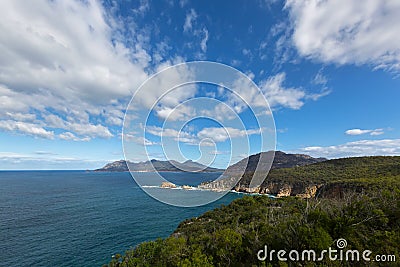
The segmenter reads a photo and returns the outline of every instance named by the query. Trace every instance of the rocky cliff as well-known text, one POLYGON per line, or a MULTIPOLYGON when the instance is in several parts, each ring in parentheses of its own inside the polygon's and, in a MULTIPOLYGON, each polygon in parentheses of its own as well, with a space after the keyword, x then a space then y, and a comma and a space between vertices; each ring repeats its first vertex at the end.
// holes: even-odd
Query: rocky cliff
POLYGON ((252 187, 250 183, 253 173, 247 172, 239 179, 230 173, 216 181, 201 184, 199 187, 211 190, 226 190, 233 189, 236 191, 250 193, 271 194, 278 197, 289 196, 295 196, 303 198, 321 197, 334 198, 342 198, 350 193, 355 194, 371 191, 377 191, 384 187, 396 186, 400 178, 400 156, 373 156, 371 157, 354 157, 329 160, 304 165, 285 168, 274 167, 275 161, 271 170, 263 180, 260 186, 252 187))
POLYGON ((297 196, 307 198, 314 197, 318 188, 322 186, 318 184, 290 183, 283 181, 268 181, 265 176, 269 170, 298 167, 299 166, 304 166, 328 160, 324 158, 314 158, 308 155, 300 154, 289 154, 279 151, 270 151, 256 154, 242 160, 235 164, 228 167, 221 178, 215 181, 206 183, 202 183, 199 188, 219 191, 232 189, 238 192, 267 194, 276 195, 277 197, 288 196, 297 196), (255 187, 250 187, 250 182, 256 170, 261 175, 260 182, 264 181, 261 186, 255 187), (242 176, 238 181, 238 175, 242 176))

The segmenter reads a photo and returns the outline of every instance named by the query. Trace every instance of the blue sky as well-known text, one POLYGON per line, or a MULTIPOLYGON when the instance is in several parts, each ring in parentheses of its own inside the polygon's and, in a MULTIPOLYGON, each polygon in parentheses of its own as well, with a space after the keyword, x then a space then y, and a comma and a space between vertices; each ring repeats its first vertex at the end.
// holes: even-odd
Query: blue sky
MULTIPOLYGON (((43 1, 33 6, 26 5, 25 1, 1 1, 0 6, 0 151, 0 169, 90 169, 99 167, 107 162, 123 158, 121 136, 124 113, 133 94, 145 80, 166 67, 187 61, 206 60, 233 66, 250 77, 264 94, 270 105, 276 126, 276 146, 278 150, 331 158, 367 155, 400 155, 400 127, 398 103, 400 96, 400 2, 365 0, 362 5, 357 0, 295 1, 219 1, 66 1, 43 1)), ((201 130, 208 127, 216 131, 205 131, 216 135, 218 126, 199 121, 192 131, 197 141, 206 136, 201 130)), ((246 124, 245 130, 256 130, 249 115, 244 111, 241 115, 246 124)), ((217 153, 221 158, 229 147, 222 139, 217 153)), ((183 153, 189 158, 198 156, 192 145, 183 153)), ((146 134, 149 143, 159 142, 156 135, 146 134)), ((243 131, 231 130, 232 134, 241 139, 243 131)), ((193 96, 189 94, 176 99, 183 101, 193 96)), ((149 157, 162 158, 152 146, 154 154, 149 157)), ((218 88, 207 87, 204 91, 215 92, 218 88)), ((147 159, 138 155, 137 160, 147 159)))

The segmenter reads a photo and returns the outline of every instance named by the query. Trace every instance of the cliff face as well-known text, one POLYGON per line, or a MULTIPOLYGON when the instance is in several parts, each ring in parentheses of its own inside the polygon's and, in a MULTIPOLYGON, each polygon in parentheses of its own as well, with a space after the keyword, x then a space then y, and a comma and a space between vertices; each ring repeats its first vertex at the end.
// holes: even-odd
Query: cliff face
POLYGON ((227 189, 233 189, 237 191, 251 193, 272 194, 279 197, 288 196, 295 196, 303 198, 317 197, 328 198, 342 198, 350 194, 356 194, 380 190, 384 187, 387 188, 397 185, 400 178, 400 156, 372 156, 370 157, 355 157, 336 159, 301 166, 297 166, 289 168, 276 168, 271 170, 266 178, 266 172, 262 178, 263 182, 257 187, 251 186, 250 182, 252 178, 253 173, 249 172, 245 173, 240 179, 232 175, 228 175, 219 179, 221 180, 201 185, 201 187, 215 190, 221 187, 227 189), (238 183, 234 184, 236 180, 238 183))
POLYGON ((335 183, 291 182, 280 181, 263 183, 261 186, 255 187, 249 187, 245 185, 238 184, 232 188, 229 186, 233 183, 225 180, 219 180, 219 181, 208 183, 204 183, 198 186, 200 188, 215 191, 224 191, 232 189, 237 192, 253 194, 266 194, 273 195, 277 197, 282 197, 293 196, 301 198, 313 198, 317 197, 330 198, 341 198, 348 192, 352 192, 361 193, 365 189, 361 186, 353 185, 345 183, 335 183))
POLYGON ((279 151, 270 151, 268 152, 263 152, 246 158, 231 166, 224 172, 224 176, 218 180, 211 182, 201 184, 199 187, 203 189, 213 190, 217 191, 222 190, 228 190, 232 189, 238 192, 267 194, 276 195, 277 197, 290 196, 296 196, 304 198, 309 198, 314 197, 321 186, 320 184, 278 181, 268 181, 265 176, 259 178, 265 181, 258 187, 250 187, 250 182, 255 171, 262 174, 267 172, 269 170, 288 168, 310 165, 311 164, 325 161, 328 159, 322 158, 315 158, 302 154, 289 154, 279 151), (243 176, 238 180, 238 173, 242 172, 245 170, 243 176), (274 157, 272 164, 271 163, 272 157, 274 157))
POLYGON ((259 187, 251 188, 244 186, 239 185, 234 188, 235 191, 249 193, 254 193, 275 195, 277 197, 294 196, 302 198, 314 198, 317 194, 318 190, 324 185, 320 184, 312 184, 294 183, 294 184, 274 182, 271 182, 265 185, 259 187))

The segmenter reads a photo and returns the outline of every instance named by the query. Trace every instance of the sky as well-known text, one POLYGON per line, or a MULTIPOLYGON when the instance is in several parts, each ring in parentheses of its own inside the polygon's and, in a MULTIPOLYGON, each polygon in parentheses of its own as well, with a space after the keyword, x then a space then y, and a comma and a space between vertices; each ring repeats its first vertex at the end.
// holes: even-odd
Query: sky
MULTIPOLYGON (((179 121, 183 156, 176 159, 198 159, 203 155, 215 155, 217 159, 211 166, 224 167, 226 154, 235 162, 244 152, 226 153, 249 136, 250 145, 243 148, 245 152, 256 153, 266 148, 259 145, 262 133, 267 133, 272 122, 270 117, 266 127, 255 124, 250 109, 237 102, 229 90, 221 93, 221 85, 187 85, 177 90, 156 105, 146 125, 135 122, 123 132, 124 115, 133 96, 144 82, 166 68, 183 62, 210 61, 232 66, 252 79, 267 101, 264 110, 272 112, 276 133, 276 149, 292 153, 304 153, 312 156, 331 158, 370 155, 400 155, 400 122, 399 118, 400 78, 400 2, 395 0, 346 0, 304 1, 296 0, 216 1, 164 0, 118 1, 38 0, 29 5, 23 0, 0 1, 0 170, 30 169, 91 169, 100 167, 106 163, 124 158, 122 139, 139 144, 131 152, 130 159, 140 161, 149 158, 164 158, 160 154, 160 131, 164 131, 164 137, 174 140, 180 134, 172 130, 179 121), (196 112, 192 110, 197 104, 179 105, 186 101, 201 96, 220 101, 208 109, 213 120, 199 119, 190 122, 192 112, 205 115, 206 111, 196 112), (231 121, 221 103, 230 106, 244 124, 241 128, 231 121), (135 152, 145 148, 149 155, 135 152)), ((246 84, 236 86, 249 105, 262 109, 257 103, 261 98, 246 84)), ((151 88, 143 91, 142 98, 134 100, 149 108, 153 92, 151 88)), ((193 77, 191 70, 180 70, 170 83, 180 82, 193 77)))

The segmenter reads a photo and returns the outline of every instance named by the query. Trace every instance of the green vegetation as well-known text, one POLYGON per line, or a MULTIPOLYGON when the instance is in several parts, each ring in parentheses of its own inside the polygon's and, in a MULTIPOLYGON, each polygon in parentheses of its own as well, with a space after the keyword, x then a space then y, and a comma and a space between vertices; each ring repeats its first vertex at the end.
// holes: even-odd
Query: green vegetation
POLYGON ((366 261, 352 262, 330 261, 328 257, 319 262, 304 261, 279 262, 275 256, 272 261, 259 261, 256 253, 266 245, 269 249, 290 251, 295 250, 313 249, 319 252, 330 247, 335 248, 337 239, 342 238, 347 240, 347 249, 372 250, 371 259, 376 255, 395 255, 397 262, 387 262, 381 265, 377 262, 369 262, 369 266, 398 266, 400 258, 400 157, 368 157, 333 160, 301 167, 271 171, 271 179, 295 179, 299 181, 313 181, 345 186, 349 189, 339 198, 318 198, 306 200, 293 197, 278 199, 271 199, 265 196, 246 196, 220 208, 207 212, 200 217, 187 220, 181 223, 173 234, 167 238, 143 243, 122 255, 117 255, 108 266, 315 266, 366 266, 366 261), (369 189, 359 193, 358 186, 369 189))
MULTIPOLYGON (((324 185, 317 194, 321 196, 333 197, 335 193, 339 198, 343 192, 355 192, 362 193, 367 191, 372 192, 378 191, 382 188, 393 187, 397 186, 400 180, 400 156, 375 156, 373 157, 362 157, 335 159, 303 166, 288 168, 275 169, 271 170, 261 186, 261 188, 268 188, 271 184, 275 184, 279 185, 288 184, 296 188, 304 188, 310 185, 324 185)), ((245 173, 239 183, 243 186, 248 186, 252 177, 252 173, 245 173)))
POLYGON ((385 156, 376 156, 374 157, 364 157, 344 158, 326 161, 309 165, 290 168, 275 169, 270 171, 266 180, 266 182, 271 181, 286 181, 286 180, 299 182, 299 181, 320 183, 355 180, 361 180, 365 182, 374 182, 387 181, 390 176, 396 180, 400 177, 400 156, 395 156, 391 157, 385 156))

